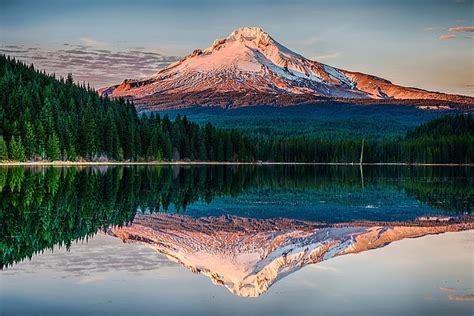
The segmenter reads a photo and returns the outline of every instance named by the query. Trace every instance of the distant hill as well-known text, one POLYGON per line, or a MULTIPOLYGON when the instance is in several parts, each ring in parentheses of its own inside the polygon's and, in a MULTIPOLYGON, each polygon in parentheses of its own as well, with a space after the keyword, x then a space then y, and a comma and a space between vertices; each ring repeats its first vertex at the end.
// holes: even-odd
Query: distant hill
POLYGON ((67 78, 56 78, 14 59, 0 54, 0 163, 7 161, 153 161, 189 160, 250 161, 255 160, 255 142, 246 136, 235 132, 218 130, 209 124, 205 127, 189 122, 184 118, 171 121, 167 118, 139 116, 134 106, 129 102, 122 99, 113 100, 99 96, 95 90, 81 85, 74 84, 72 75, 67 78))
POLYGON ((164 110, 156 112, 162 115, 167 114, 172 119, 178 115, 186 115, 190 121, 202 124, 209 122, 216 126, 229 129, 236 129, 250 135, 268 137, 295 137, 304 136, 330 140, 345 139, 385 139, 402 136, 407 132, 421 124, 445 115, 453 115, 461 112, 453 110, 426 111, 413 106, 376 104, 372 105, 360 106, 333 102, 319 105, 305 105, 286 107, 261 106, 243 107, 231 109, 225 109, 217 107, 209 107, 195 106, 187 108, 164 110))

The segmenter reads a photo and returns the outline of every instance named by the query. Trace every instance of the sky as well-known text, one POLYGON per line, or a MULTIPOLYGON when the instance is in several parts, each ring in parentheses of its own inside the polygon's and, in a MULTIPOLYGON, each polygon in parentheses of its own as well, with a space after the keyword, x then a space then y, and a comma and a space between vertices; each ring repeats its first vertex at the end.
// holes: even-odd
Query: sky
POLYGON ((185 1, 159 0, 151 1, 30 0, 0 0, 0 52, 34 63, 38 67, 62 76, 71 71, 77 81, 87 81, 96 88, 121 82, 126 78, 140 78, 151 74, 198 48, 205 49, 216 39, 225 37, 235 29, 244 26, 259 26, 280 43, 305 57, 348 70, 364 72, 385 78, 397 84, 444 92, 474 96, 474 0, 409 0, 391 1, 369 0, 242 0, 238 1, 194 0, 185 1))

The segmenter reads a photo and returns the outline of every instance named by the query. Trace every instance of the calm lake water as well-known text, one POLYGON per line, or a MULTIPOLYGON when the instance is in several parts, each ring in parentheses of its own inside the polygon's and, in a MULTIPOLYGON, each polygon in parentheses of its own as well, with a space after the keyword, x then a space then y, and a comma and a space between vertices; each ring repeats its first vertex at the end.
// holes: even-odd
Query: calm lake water
POLYGON ((1 256, 0 285, 0 315, 240 315, 400 315, 472 315, 474 311, 474 226, 471 214, 474 208, 474 168, 405 167, 277 166, 201 166, 189 167, 0 168, 0 252, 1 256))

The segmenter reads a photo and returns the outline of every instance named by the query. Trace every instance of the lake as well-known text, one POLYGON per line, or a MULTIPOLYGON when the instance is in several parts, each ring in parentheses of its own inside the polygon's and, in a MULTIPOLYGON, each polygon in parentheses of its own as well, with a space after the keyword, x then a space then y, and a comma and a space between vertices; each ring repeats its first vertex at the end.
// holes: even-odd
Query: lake
POLYGON ((129 315, 240 315, 244 314, 275 315, 472 315, 474 310, 474 224, 472 213, 474 206, 473 167, 346 166, 287 166, 247 165, 243 166, 167 166, 0 168, 0 218, 1 226, 0 315, 129 315))

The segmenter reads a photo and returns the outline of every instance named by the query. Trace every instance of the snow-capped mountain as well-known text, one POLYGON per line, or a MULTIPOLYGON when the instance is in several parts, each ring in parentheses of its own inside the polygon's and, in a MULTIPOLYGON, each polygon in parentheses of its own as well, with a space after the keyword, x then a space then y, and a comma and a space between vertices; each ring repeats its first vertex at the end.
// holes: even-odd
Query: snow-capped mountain
POLYGON ((244 27, 236 30, 224 39, 215 40, 212 46, 204 50, 196 49, 188 56, 147 78, 136 80, 126 80, 118 85, 100 89, 99 93, 113 97, 128 97, 134 99, 137 105, 160 106, 183 106, 195 104, 225 106, 233 106, 259 104, 270 104, 283 105, 309 102, 323 98, 376 99, 425 99, 466 103, 474 103, 472 98, 446 94, 399 86, 379 77, 337 68, 315 61, 310 60, 294 52, 277 42, 268 34, 258 27, 244 27))
POLYGON ((182 215, 160 213, 151 215, 136 215, 132 226, 112 227, 108 232, 126 242, 140 242, 145 244, 192 271, 209 277, 213 283, 223 285, 237 296, 254 297, 261 295, 275 282, 309 264, 317 263, 341 255, 356 253, 384 246, 398 240, 451 231, 474 229, 473 222, 431 221, 423 221, 419 223, 396 223, 392 225, 385 223, 352 223, 332 225, 287 219, 255 219, 232 216, 195 218, 182 215))

